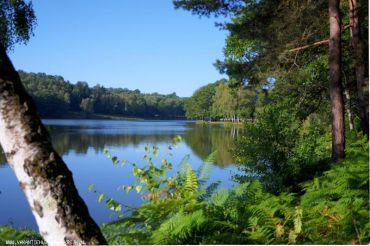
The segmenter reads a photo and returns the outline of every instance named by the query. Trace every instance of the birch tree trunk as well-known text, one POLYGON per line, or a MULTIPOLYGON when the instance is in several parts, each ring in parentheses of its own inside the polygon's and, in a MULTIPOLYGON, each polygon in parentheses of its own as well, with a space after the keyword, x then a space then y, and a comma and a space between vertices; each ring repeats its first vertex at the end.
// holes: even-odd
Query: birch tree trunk
POLYGON ((0 46, 0 141, 8 161, 15 174, 31 208, 42 236, 49 245, 82 244, 107 244, 98 226, 92 219, 84 202, 79 195, 73 181, 72 174, 52 146, 49 135, 38 116, 33 102, 21 83, 20 79, 5 51, 4 47, 0 46))
POLYGON ((352 131, 354 127, 353 124, 353 119, 351 107, 351 99, 350 94, 348 89, 345 89, 344 92, 347 103, 347 111, 349 126, 350 130, 352 131))
POLYGON ((338 161, 345 158, 345 138, 344 115, 343 93, 341 81, 341 32, 340 21, 339 0, 328 0, 330 32, 329 49, 329 85, 331 105, 332 119, 332 157, 334 161, 338 161))
POLYGON ((368 135, 369 131, 369 114, 368 95, 368 91, 364 92, 364 87, 366 87, 365 74, 365 67, 363 53, 363 47, 361 39, 360 30, 358 11, 358 0, 348 0, 349 9, 350 25, 351 42, 351 46, 354 51, 355 57, 355 69, 358 99, 359 101, 359 114, 361 122, 361 127, 364 133, 368 135))

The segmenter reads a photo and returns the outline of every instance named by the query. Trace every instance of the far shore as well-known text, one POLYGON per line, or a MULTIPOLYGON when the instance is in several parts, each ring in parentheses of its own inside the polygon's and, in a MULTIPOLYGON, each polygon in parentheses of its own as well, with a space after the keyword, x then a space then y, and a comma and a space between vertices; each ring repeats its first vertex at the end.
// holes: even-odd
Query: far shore
POLYGON ((166 118, 157 117, 147 118, 129 116, 116 115, 100 114, 93 114, 95 113, 88 114, 76 112, 71 112, 67 114, 57 115, 41 116, 42 119, 80 119, 101 120, 129 120, 133 121, 138 120, 186 120, 186 117, 166 118))

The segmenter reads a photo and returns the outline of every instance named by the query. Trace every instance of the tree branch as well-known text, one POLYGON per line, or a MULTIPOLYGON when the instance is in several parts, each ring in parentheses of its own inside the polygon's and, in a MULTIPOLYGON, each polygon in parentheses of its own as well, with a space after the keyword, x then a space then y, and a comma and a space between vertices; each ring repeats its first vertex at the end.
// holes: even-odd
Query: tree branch
POLYGON ((329 44, 329 39, 324 39, 326 40, 323 40, 316 42, 315 43, 303 46, 287 50, 290 52, 294 52, 299 51, 315 46, 317 46, 325 44, 329 44))
MULTIPOLYGON (((299 51, 312 47, 321 45, 325 44, 329 44, 329 39, 324 39, 326 40, 323 40, 316 42, 312 44, 306 45, 300 47, 292 48, 294 49, 289 49, 288 52, 294 52, 299 51)), ((341 28, 344 30, 345 30, 349 28, 350 26, 351 25, 347 25, 341 28)))

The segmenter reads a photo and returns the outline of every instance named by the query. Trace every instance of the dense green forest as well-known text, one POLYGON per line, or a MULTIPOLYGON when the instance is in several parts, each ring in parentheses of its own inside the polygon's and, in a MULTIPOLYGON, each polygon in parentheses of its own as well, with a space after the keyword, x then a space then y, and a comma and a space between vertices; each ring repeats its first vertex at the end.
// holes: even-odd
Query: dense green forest
MULTIPOLYGON (((173 0, 175 8, 181 8, 201 16, 228 16, 219 26, 228 31, 224 49, 224 59, 215 62, 215 67, 229 78, 199 88, 185 103, 186 118, 235 121, 244 119, 243 128, 232 143, 230 153, 236 161, 239 171, 231 176, 236 185, 230 189, 222 189, 219 182, 209 183, 209 171, 219 150, 215 147, 214 152, 206 157, 203 150, 199 155, 205 158, 203 165, 196 171, 189 163, 189 155, 184 156, 176 173, 170 172, 174 165, 165 158, 156 163, 159 153, 174 151, 183 138, 177 135, 164 151, 154 145, 146 144, 142 163, 132 163, 106 148, 104 152, 113 165, 130 165, 135 181, 120 188, 125 192, 137 192, 145 202, 134 208, 118 202, 92 185, 85 188, 97 194, 97 201, 118 214, 118 221, 99 226, 107 242, 115 244, 370 244, 369 199, 369 165, 368 76, 368 0, 341 1, 337 0, 173 0)), ((150 105, 159 110, 161 99, 171 106, 171 100, 178 103, 179 113, 163 113, 161 117, 182 115, 182 99, 175 96, 148 95, 117 89, 108 89, 98 86, 90 89, 85 83, 69 84, 59 77, 40 76, 48 81, 45 89, 31 78, 39 76, 20 72, 24 83, 39 105, 50 95, 58 100, 53 103, 63 105, 63 111, 74 110, 86 113, 111 113, 130 116, 152 115, 146 106, 150 105), (151 104, 146 101, 155 98, 160 102, 151 104)), ((5 225, 0 230, 0 243, 11 235, 15 238, 40 237, 33 232, 13 229, 5 225)), ((74 232, 84 234, 84 230, 71 226, 74 232)), ((51 176, 51 171, 43 175, 45 179, 51 176)), ((195 139, 193 145, 202 142, 195 139)))
POLYGON ((230 81, 223 79, 214 83, 208 84, 196 90, 190 98, 185 99, 185 114, 188 119, 197 119, 215 121, 242 121, 248 119, 254 119, 255 117, 256 110, 261 103, 265 100, 265 96, 267 93, 267 89, 259 86, 253 87, 248 85, 235 87, 230 86, 230 81))
POLYGON ((74 118, 78 117, 83 118, 96 118, 99 114, 128 117, 151 118, 159 118, 163 119, 184 117, 183 100, 174 93, 167 95, 161 95, 157 93, 146 94, 142 93, 138 90, 132 90, 116 88, 108 88, 98 85, 90 88, 86 82, 79 82, 73 84, 66 80, 61 76, 54 76, 41 73, 29 73, 22 71, 18 71, 24 85, 33 98, 37 106, 38 111, 41 117, 50 118, 74 118))

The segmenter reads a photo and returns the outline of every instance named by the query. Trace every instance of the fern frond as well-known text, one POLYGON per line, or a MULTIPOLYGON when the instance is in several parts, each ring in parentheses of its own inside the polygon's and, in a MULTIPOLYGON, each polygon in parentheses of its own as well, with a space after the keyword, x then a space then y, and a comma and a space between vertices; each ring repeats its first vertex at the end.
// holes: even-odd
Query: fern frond
POLYGON ((187 171, 187 168, 189 164, 188 163, 190 156, 189 154, 188 154, 184 156, 181 161, 178 168, 178 172, 180 176, 185 176, 187 171))
POLYGON ((153 232, 152 237, 152 242, 155 244, 183 244, 188 243, 193 240, 194 232, 199 230, 204 227, 207 220, 202 211, 199 210, 189 214, 186 214, 181 211, 170 218, 170 219, 163 223, 161 225, 157 230, 153 232))
POLYGON ((199 200, 204 200, 209 198, 216 192, 218 188, 221 183, 221 181, 217 181, 212 183, 205 188, 202 188, 201 192, 200 190, 200 195, 198 197, 199 200))
POLYGON ((194 171, 191 167, 192 166, 188 165, 186 175, 185 190, 192 193, 196 192, 198 188, 198 179, 194 171))
POLYGON ((204 163, 208 163, 212 164, 216 163, 217 157, 217 151, 218 150, 214 151, 204 160, 204 163))
POLYGON ((224 205, 229 197, 230 196, 230 192, 227 190, 223 189, 212 195, 210 202, 212 202, 210 203, 216 206, 220 206, 220 207, 224 205))

